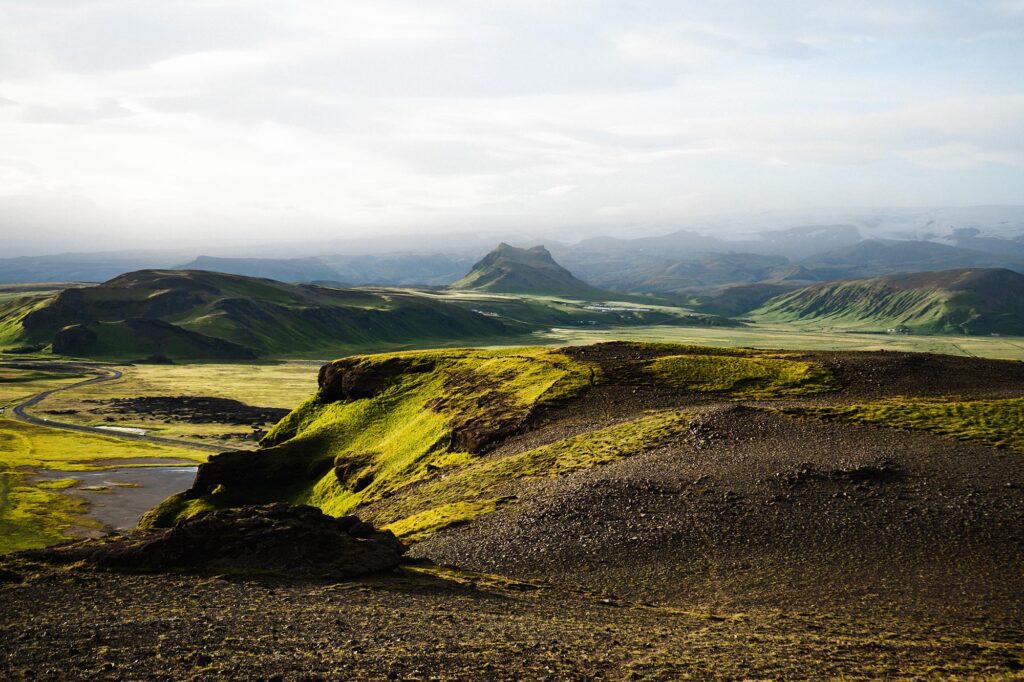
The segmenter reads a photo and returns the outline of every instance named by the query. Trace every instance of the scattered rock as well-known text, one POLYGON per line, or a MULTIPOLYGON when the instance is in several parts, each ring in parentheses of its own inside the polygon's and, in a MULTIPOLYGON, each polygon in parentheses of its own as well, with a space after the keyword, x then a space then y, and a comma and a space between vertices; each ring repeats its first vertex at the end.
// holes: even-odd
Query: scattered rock
POLYGON ((782 477, 783 481, 789 485, 799 485, 811 481, 828 481, 846 483, 882 483, 897 480, 904 477, 904 472, 896 463, 888 459, 883 459, 872 463, 833 469, 820 469, 811 463, 803 463, 797 470, 782 477))
POLYGON ((11 570, 0 568, 0 584, 5 583, 11 583, 22 582, 23 578, 21 575, 11 570))

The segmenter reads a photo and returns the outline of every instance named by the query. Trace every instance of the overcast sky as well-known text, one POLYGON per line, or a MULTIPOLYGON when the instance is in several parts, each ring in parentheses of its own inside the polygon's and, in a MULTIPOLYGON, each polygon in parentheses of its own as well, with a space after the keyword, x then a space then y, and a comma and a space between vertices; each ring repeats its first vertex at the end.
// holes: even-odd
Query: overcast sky
POLYGON ((386 233, 486 229, 629 231, 717 212, 829 206, 1024 204, 1024 0, 909 1, 905 0, 699 1, 476 0, 432 2, 261 0, 0 0, 0 256, 68 250, 339 237, 386 233))

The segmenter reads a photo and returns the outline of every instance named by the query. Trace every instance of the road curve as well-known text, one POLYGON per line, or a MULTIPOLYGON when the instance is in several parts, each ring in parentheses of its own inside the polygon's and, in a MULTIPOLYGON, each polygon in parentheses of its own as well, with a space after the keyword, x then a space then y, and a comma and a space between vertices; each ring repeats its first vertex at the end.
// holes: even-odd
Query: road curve
POLYGON ((121 378, 124 372, 107 366, 90 363, 63 363, 55 364, 39 362, 4 362, 0 366, 19 369, 39 369, 47 371, 84 372, 90 373, 103 372, 96 377, 79 382, 41 392, 13 407, 11 411, 15 419, 38 426, 61 429, 109 437, 217 452, 235 451, 239 448, 195 442, 186 440, 109 430, 96 427, 41 418, 26 412, 28 408, 34 407, 54 393, 121 378))

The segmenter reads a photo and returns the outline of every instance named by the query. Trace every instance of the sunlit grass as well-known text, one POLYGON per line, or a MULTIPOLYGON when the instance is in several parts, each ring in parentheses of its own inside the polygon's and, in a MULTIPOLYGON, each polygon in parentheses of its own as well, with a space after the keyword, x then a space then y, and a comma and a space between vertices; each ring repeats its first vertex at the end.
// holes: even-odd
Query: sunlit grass
POLYGON ((847 421, 867 423, 909 430, 922 430, 961 440, 1024 451, 1024 398, 981 401, 912 400, 898 398, 873 403, 836 407, 804 408, 802 412, 847 421))
POLYGON ((736 397, 780 397, 788 395, 812 393, 827 390, 831 387, 831 379, 827 371, 818 364, 793 360, 768 357, 739 357, 734 354, 701 354, 694 353, 657 358, 649 365, 648 372, 677 388, 703 392, 727 393, 736 397))
MULTIPOLYGON (((215 505, 258 499, 268 494, 294 502, 316 505, 331 514, 343 514, 360 505, 379 500, 471 457, 456 446, 452 435, 461 428, 488 432, 510 427, 525 418, 537 404, 570 395, 590 382, 592 371, 564 355, 541 348, 506 348, 490 350, 423 351, 365 356, 363 363, 383 363, 396 358, 411 365, 429 363, 430 371, 400 373, 391 385, 373 398, 344 402, 323 403, 314 395, 276 425, 264 441, 269 447, 258 453, 259 465, 271 471, 278 484, 274 491, 228 490, 207 499, 215 505), (336 466, 347 472, 341 478, 333 471, 336 466)), ((163 524, 185 512, 181 498, 173 498, 149 518, 163 524)))

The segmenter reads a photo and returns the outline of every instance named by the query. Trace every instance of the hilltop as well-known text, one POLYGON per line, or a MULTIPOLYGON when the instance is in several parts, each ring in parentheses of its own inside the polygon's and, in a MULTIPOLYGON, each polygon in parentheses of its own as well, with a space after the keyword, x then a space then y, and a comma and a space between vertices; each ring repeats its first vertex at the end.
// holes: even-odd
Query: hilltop
POLYGON ((202 271, 145 270, 122 275, 96 286, 72 288, 47 295, 27 296, 9 302, 0 309, 0 345, 51 345, 55 353, 86 357, 139 357, 154 354, 187 359, 244 359, 265 355, 308 352, 372 344, 493 338, 513 333, 499 320, 413 292, 366 289, 354 290, 282 283, 273 280, 202 271))
POLYGON ((451 289, 468 289, 491 292, 564 296, 583 299, 598 299, 607 298, 609 294, 578 279, 569 271, 557 263, 545 246, 536 246, 528 249, 518 248, 502 243, 474 265, 467 275, 451 285, 451 289))
POLYGON ((809 286, 772 299, 751 314, 752 319, 764 321, 806 321, 880 330, 899 327, 927 333, 999 334, 1024 335, 1024 275, 1005 269, 958 269, 932 272, 923 272, 887 277, 831 282, 809 286))

